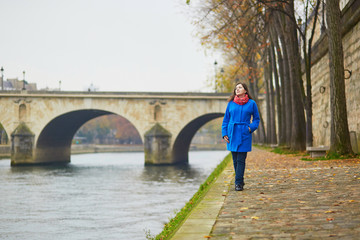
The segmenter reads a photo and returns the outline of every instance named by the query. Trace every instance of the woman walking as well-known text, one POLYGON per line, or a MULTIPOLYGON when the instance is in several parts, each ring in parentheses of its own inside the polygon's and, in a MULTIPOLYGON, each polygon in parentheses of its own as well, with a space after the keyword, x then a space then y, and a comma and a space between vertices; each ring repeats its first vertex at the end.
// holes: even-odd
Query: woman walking
POLYGON ((223 138, 227 143, 227 150, 231 151, 233 159, 235 174, 235 191, 242 191, 245 184, 244 182, 245 162, 247 156, 247 152, 251 152, 252 142, 252 133, 258 128, 260 120, 257 106, 255 102, 252 98, 248 90, 248 87, 243 83, 237 83, 228 103, 222 125, 222 134, 223 138), (250 121, 252 116, 252 123, 250 121))

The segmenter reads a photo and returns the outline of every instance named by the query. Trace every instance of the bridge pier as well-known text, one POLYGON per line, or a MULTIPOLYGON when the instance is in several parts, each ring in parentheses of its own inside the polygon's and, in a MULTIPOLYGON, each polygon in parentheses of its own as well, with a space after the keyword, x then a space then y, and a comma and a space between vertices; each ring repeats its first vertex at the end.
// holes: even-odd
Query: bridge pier
POLYGON ((163 127, 157 122, 148 132, 146 132, 144 137, 145 139, 144 145, 145 159, 145 165, 155 165, 172 164, 173 162, 171 151, 171 146, 170 142, 171 138, 171 133, 163 127))
POLYGON ((36 149, 35 156, 35 160, 32 164, 55 164, 64 165, 70 163, 71 151, 71 147, 70 145, 68 146, 55 146, 37 147, 36 149))
POLYGON ((24 122, 21 122, 11 135, 11 165, 23 165, 32 164, 33 162, 33 156, 34 136, 35 136, 24 122))

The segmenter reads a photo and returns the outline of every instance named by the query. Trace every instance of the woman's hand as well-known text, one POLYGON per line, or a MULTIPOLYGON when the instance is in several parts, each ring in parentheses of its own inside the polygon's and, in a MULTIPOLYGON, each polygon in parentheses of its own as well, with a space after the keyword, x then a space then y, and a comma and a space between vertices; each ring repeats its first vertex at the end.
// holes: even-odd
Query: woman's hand
POLYGON ((249 129, 249 133, 251 133, 251 131, 250 127, 248 127, 249 129))
POLYGON ((227 135, 222 138, 228 143, 230 142, 228 136, 227 135))

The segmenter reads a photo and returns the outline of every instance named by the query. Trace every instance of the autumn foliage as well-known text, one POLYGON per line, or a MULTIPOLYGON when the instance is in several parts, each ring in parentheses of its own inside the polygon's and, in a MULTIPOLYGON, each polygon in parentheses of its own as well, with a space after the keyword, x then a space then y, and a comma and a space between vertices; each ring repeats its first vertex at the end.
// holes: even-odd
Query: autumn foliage
POLYGON ((142 144, 142 142, 139 134, 135 127, 126 119, 117 115, 108 115, 100 117, 91 120, 84 124, 78 131, 74 137, 79 137, 84 139, 86 143, 109 144, 142 144))

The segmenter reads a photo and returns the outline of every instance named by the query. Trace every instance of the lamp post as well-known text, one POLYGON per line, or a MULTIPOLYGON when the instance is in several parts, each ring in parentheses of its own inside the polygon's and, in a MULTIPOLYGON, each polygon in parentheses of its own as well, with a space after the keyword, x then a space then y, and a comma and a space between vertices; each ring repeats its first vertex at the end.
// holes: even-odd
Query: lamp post
POLYGON ((224 77, 224 72, 225 72, 223 68, 222 67, 220 73, 221 71, 221 83, 220 90, 222 93, 223 89, 224 77))
POLYGON ((216 93, 216 85, 217 71, 217 64, 218 64, 216 60, 215 59, 214 66, 215 72, 214 85, 214 89, 216 93))
POLYGON ((25 83, 25 71, 23 71, 23 86, 22 90, 26 90, 25 83))
POLYGON ((59 82, 59 91, 61 91, 61 79, 59 82))
POLYGON ((3 74, 4 70, 2 66, 0 70, 1 70, 1 78, 2 76, 1 80, 2 78, 1 85, 1 90, 4 90, 4 75, 3 74))

